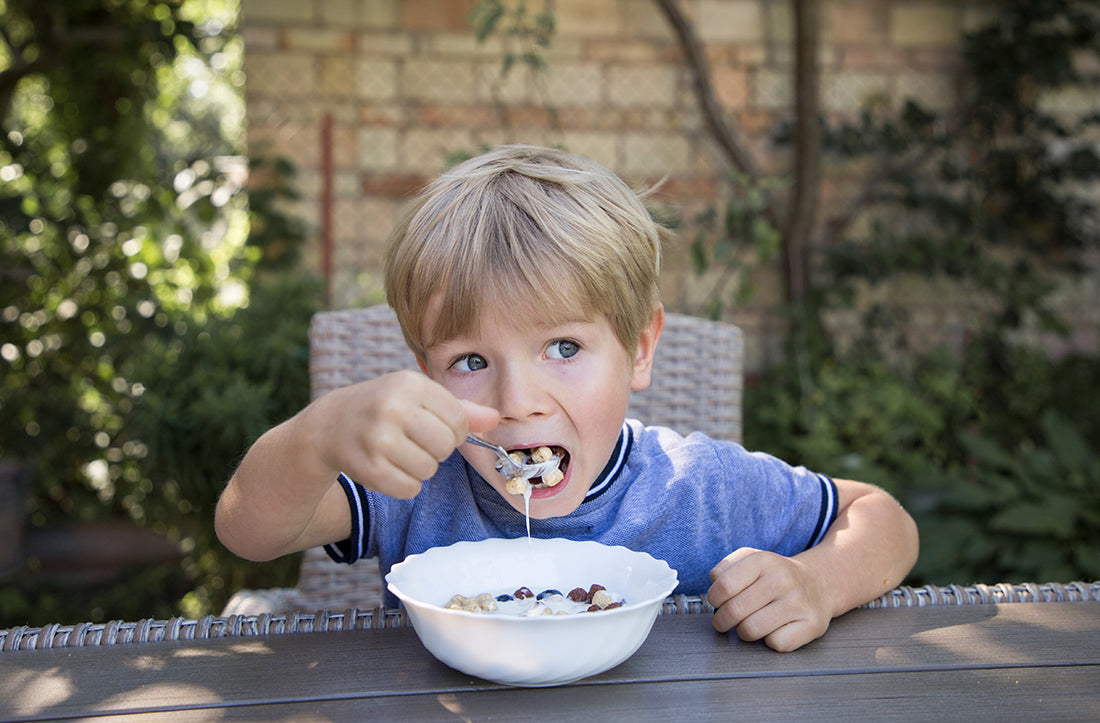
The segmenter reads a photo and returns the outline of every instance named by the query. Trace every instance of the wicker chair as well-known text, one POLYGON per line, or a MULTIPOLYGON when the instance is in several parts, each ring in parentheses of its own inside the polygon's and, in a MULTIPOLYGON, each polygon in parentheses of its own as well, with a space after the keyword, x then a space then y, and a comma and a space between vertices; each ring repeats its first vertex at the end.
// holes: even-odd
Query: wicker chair
MULTIPOLYGON (((658 423, 685 433, 698 430, 718 438, 741 440, 742 335, 736 326, 669 312, 655 359, 655 370, 650 388, 632 395, 628 415, 650 423, 658 423)), ((311 392, 314 399, 333 390, 395 370, 418 368, 405 342, 392 309, 384 305, 365 308, 320 312, 314 316, 310 332, 311 392)), ((237 592, 226 606, 223 615, 368 608, 381 603, 383 587, 376 565, 366 559, 352 566, 333 563, 319 547, 305 551, 296 589, 246 590, 237 592)))

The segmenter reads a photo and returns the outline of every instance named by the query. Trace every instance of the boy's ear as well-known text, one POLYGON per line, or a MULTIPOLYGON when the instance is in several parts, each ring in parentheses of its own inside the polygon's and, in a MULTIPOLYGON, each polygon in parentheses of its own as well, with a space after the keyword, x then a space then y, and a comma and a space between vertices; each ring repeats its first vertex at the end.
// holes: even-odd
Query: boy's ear
POLYGON ((643 330, 636 349, 630 389, 636 391, 647 388, 650 383, 654 356, 664 323, 663 305, 658 304, 649 323, 643 330))

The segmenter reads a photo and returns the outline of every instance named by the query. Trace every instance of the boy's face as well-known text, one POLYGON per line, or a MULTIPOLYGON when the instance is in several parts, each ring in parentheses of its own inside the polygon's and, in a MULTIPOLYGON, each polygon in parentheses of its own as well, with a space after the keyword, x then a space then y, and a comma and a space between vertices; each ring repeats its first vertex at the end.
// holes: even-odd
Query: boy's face
MULTIPOLYGON (((663 313, 658 309, 635 351, 629 352, 621 345, 606 318, 571 321, 553 327, 510 314, 496 305, 482 315, 476 332, 430 345, 422 362, 424 371, 458 397, 495 408, 501 415, 500 425, 482 436, 510 451, 543 445, 564 450, 563 480, 554 487, 535 486, 530 499, 530 515, 535 518, 562 516, 575 510, 609 459, 618 438, 625 415, 630 391, 648 386, 653 355, 663 322, 663 313)), ((506 481, 494 468, 496 458, 492 452, 467 444, 459 448, 465 458, 517 511, 524 512, 524 496, 509 494, 503 489, 506 481)), ((425 316, 423 329, 432 329, 439 306, 435 303, 425 316)))

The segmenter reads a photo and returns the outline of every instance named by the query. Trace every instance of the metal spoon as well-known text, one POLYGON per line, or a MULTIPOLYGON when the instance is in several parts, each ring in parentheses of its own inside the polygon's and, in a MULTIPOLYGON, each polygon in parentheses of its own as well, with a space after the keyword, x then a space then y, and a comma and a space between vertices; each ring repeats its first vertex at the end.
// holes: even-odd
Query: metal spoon
POLYGON ((538 477, 558 468, 562 457, 558 454, 543 463, 518 464, 512 459, 504 448, 487 442, 472 435, 467 435, 466 442, 489 449, 496 453, 498 461, 494 468, 503 476, 510 479, 516 477, 527 479, 538 477))

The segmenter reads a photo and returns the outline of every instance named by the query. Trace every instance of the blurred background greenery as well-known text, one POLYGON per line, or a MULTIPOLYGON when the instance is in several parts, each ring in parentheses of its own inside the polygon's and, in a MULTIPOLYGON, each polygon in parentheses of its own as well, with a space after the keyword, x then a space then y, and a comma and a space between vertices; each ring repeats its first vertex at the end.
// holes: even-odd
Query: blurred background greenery
POLYGON ((0 460, 32 466, 26 517, 33 531, 66 522, 127 519, 172 542, 179 554, 167 564, 133 566, 120 578, 78 589, 34 570, 39 560, 0 590, 0 624, 217 612, 231 588, 293 579, 297 561, 291 558, 267 565, 240 565, 216 543, 212 530, 212 506, 241 452, 263 430, 299 409, 308 400, 307 325, 322 296, 317 281, 293 268, 305 225, 282 212, 279 204, 293 199, 293 168, 278 159, 245 158, 240 39, 236 35, 237 3, 221 0, 182 3, 81 0, 74 2, 7 2, 2 5, 4 37, 0 208, 0 313, 4 317, 0 341, 0 460))
MULTIPOLYGON (((0 496, 9 530, 26 520, 32 532, 75 521, 127 521, 171 543, 170 560, 134 566, 75 592, 31 555, 0 587, 0 626, 218 613, 234 589, 294 585, 297 557, 262 565, 240 562, 221 548, 212 532, 212 508, 227 476, 252 440, 308 401, 308 319, 322 304, 321 284, 296 262, 307 228, 291 212, 295 169, 281 158, 245 158, 240 41, 235 0, 66 0, 0 0, 0 145, 0 473, 29 483, 27 501, 0 496)), ((1096 357, 1075 352, 1053 355, 1024 329, 1064 336, 1071 328, 1051 297, 1089 272, 1100 234, 1095 193, 1076 193, 1100 183, 1096 113, 1070 124, 1043 111, 1035 88, 1095 82, 1072 57, 1097 52, 1099 23, 1096 2, 1043 3, 1007 2, 993 23, 964 40, 973 88, 967 109, 950 122, 911 104, 896 116, 868 111, 857 126, 820 128, 824 158, 919 157, 927 162, 894 166, 867 202, 878 222, 872 243, 832 239, 815 283, 792 303, 786 361, 749 380, 745 402, 746 444, 831 474, 878 483, 900 497, 922 526, 922 555, 910 583, 1100 579, 1100 412, 1093 400, 1100 378, 1096 357), (912 274, 944 278, 989 308, 981 327, 951 349, 925 349, 909 340, 905 309, 882 303, 863 308, 857 339, 841 344, 826 331, 829 314, 851 312, 855 295, 912 274), (909 222, 893 223, 902 208, 909 222)), ((691 251, 701 274, 722 267, 741 274, 744 248, 773 257, 782 234, 768 215, 769 182, 745 178, 743 195, 706 216, 691 251)), ((473 21, 485 37, 503 15, 499 3, 487 2, 473 21)), ((717 316, 737 300, 717 287, 702 312, 717 316)), ((540 16, 533 25, 549 35, 554 24, 540 16)))

